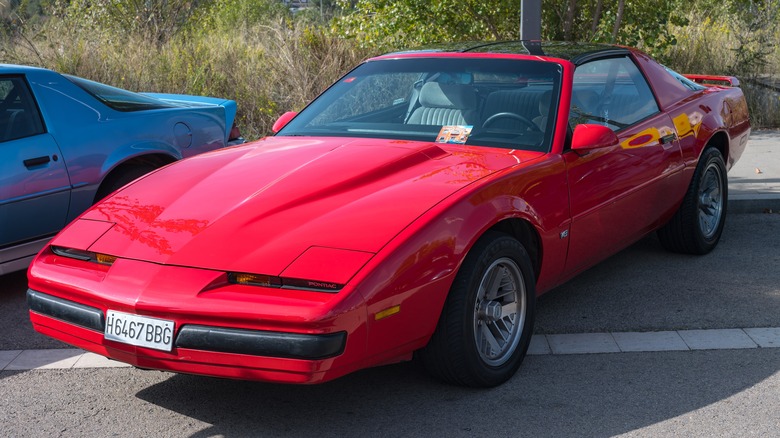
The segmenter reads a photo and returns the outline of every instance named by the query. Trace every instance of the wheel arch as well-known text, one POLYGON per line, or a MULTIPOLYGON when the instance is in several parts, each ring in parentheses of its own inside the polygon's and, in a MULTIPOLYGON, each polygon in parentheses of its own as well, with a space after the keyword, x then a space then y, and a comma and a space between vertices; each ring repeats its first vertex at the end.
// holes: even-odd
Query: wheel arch
POLYGON ((433 209, 418 227, 409 227, 382 250, 383 254, 369 262, 353 280, 363 285, 359 291, 366 303, 369 340, 366 353, 377 363, 392 363, 426 345, 433 334, 456 276, 466 258, 480 239, 492 231, 505 234, 521 242, 531 260, 531 268, 537 284, 541 272, 543 232, 533 222, 536 210, 516 196, 498 196, 474 206, 475 195, 461 197, 461 201, 442 204, 433 209), (371 315, 397 304, 401 311, 392 317, 379 320, 371 315), (394 283, 404 286, 400 294, 398 288, 388 287, 390 277, 394 283))
POLYGON ((117 177, 129 169, 136 166, 148 166, 156 169, 177 161, 176 157, 163 153, 152 153, 132 157, 116 164, 111 170, 106 173, 99 184, 94 196, 93 203, 97 202, 107 187, 114 183, 117 177))
POLYGON ((730 145, 729 138, 727 133, 723 131, 717 131, 708 139, 705 145, 700 154, 700 155, 704 153, 704 150, 709 147, 714 147, 719 150, 724 159, 727 163, 729 159, 729 153, 730 145))
MULTIPOLYGON (((535 278, 538 278, 541 271, 542 249, 540 236, 535 227, 527 220, 520 218, 508 218, 498 222, 489 228, 488 231, 492 230, 502 232, 511 236, 518 240, 524 246, 530 257, 534 271, 535 278)), ((487 231, 478 237, 480 237, 486 233, 487 231)))

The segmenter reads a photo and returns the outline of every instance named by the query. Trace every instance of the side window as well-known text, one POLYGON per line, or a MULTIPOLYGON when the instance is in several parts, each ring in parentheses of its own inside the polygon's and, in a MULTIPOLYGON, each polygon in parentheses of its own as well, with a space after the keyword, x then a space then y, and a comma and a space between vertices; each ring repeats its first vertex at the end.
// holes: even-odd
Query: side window
POLYGON ((40 134, 44 132, 42 121, 36 105, 25 81, 19 77, 1 77, 0 82, 0 142, 13 140, 40 134))
POLYGON ((571 107, 569 122, 572 129, 579 123, 599 123, 618 131, 660 111, 648 83, 636 66, 627 56, 598 60, 586 63, 577 67, 574 76, 571 107))

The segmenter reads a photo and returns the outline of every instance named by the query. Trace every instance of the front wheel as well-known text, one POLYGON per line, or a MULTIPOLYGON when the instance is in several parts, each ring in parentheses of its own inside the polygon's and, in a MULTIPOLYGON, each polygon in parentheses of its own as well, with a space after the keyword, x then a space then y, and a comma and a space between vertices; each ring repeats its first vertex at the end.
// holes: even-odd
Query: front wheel
POLYGON ((718 243, 724 226, 727 207, 727 177, 725 164, 722 155, 717 149, 710 147, 703 152, 683 202, 671 220, 658 231, 659 240, 666 249, 675 252, 691 254, 705 254, 711 251, 718 243))
POLYGON ((535 287, 534 274, 528 253, 519 241, 504 233, 488 232, 480 239, 468 254, 453 283, 437 327, 429 343, 419 354, 428 372, 444 381, 465 386, 490 387, 500 384, 512 377, 519 367, 526 353, 532 335, 535 298, 535 287))

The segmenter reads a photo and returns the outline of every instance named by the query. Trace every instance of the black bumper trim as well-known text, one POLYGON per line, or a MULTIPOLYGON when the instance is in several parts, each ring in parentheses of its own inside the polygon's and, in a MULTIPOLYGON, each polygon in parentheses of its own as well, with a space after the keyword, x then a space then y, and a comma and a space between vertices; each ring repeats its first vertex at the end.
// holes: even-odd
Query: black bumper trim
POLYGON ((176 347, 221 352, 274 357, 312 360, 323 359, 336 356, 343 352, 346 344, 346 332, 341 332, 329 334, 301 334, 213 327, 194 325, 185 325, 180 330, 175 343, 176 347))
MULTIPOLYGON (((196 325, 184 325, 180 329, 175 341, 176 347, 210 351, 272 357, 312 360, 324 359, 340 355, 345 349, 347 332, 341 332, 326 334, 302 334, 216 327, 196 325)), ((105 332, 105 317, 102 310, 28 289, 27 294, 28 307, 32 311, 89 329, 101 332, 105 332)))
POLYGON ((90 329, 103 332, 105 328, 105 320, 103 312, 99 309, 87 306, 28 289, 27 294, 27 303, 30 310, 54 318, 90 329))

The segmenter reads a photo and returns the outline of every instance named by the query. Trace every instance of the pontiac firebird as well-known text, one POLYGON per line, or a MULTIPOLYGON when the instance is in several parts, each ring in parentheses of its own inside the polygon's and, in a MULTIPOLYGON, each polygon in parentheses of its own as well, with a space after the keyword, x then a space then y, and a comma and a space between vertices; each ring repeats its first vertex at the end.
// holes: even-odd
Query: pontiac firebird
POLYGON ((73 345, 142 368, 234 378, 293 383, 319 383, 368 367, 417 358, 434 377, 456 384, 489 388, 508 380, 520 366, 531 340, 536 297, 655 230, 663 246, 678 253, 705 254, 718 244, 727 210, 727 172, 744 151, 750 129, 746 103, 735 77, 676 74, 635 49, 614 46, 565 43, 505 42, 389 54, 370 59, 353 69, 300 112, 283 114, 274 126, 275 135, 247 144, 190 158, 156 171, 121 189, 80 216, 42 250, 30 267, 28 299, 33 326, 40 332, 73 345))

